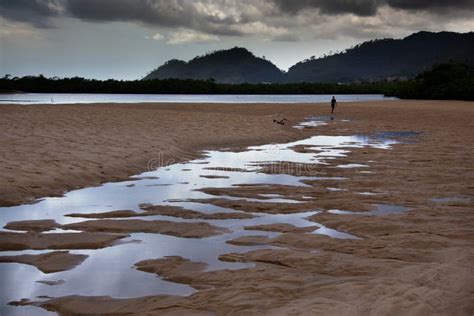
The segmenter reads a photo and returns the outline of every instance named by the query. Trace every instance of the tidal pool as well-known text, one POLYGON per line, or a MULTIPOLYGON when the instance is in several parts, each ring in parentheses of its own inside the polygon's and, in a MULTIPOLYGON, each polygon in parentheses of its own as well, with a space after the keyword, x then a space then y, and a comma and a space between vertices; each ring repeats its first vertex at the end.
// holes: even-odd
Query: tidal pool
MULTIPOLYGON (((61 224, 80 222, 86 219, 64 216, 71 213, 89 214, 118 210, 130 210, 142 213, 141 204, 180 206, 187 209, 207 213, 238 212, 234 210, 203 203, 196 203, 188 200, 217 198, 222 199, 242 199, 256 203, 263 202, 292 204, 307 202, 291 200, 280 194, 267 194, 257 195, 253 198, 238 198, 231 196, 214 196, 196 190, 207 188, 228 188, 244 184, 275 184, 291 186, 307 186, 301 181, 323 179, 316 177, 305 177, 283 174, 268 174, 259 172, 259 165, 282 162, 329 165, 333 157, 345 156, 351 149, 366 147, 386 149, 397 142, 389 139, 360 136, 316 136, 295 142, 250 147, 244 152, 221 151, 206 151, 203 158, 149 171, 119 183, 106 183, 102 185, 68 192, 62 197, 43 198, 35 204, 0 208, 0 228, 13 221, 52 219, 61 224), (299 153, 293 150, 294 146, 303 146, 312 152, 299 153)), ((195 261, 207 262, 209 270, 222 269, 240 269, 253 266, 247 263, 230 263, 219 261, 218 256, 225 253, 240 252, 266 248, 271 246, 238 246, 227 244, 227 241, 246 235, 262 235, 275 238, 280 233, 244 230, 245 226, 286 223, 299 227, 316 226, 312 233, 328 235, 333 238, 359 238, 349 234, 330 229, 318 223, 311 222, 305 219, 319 210, 309 209, 304 212, 289 214, 254 214, 255 218, 214 220, 188 219, 157 215, 137 218, 144 220, 164 220, 178 222, 206 222, 212 225, 230 228, 229 233, 207 238, 182 238, 158 234, 136 233, 111 247, 95 250, 71 250, 72 254, 84 254, 89 256, 83 263, 72 270, 49 274, 45 274, 32 266, 14 263, 0 264, 0 315, 50 314, 44 311, 30 307, 8 307, 7 302, 24 298, 35 299, 39 296, 62 296, 75 294, 92 296, 105 295, 121 298, 163 294, 182 295, 191 295, 195 290, 188 285, 174 283, 158 278, 154 275, 136 270, 133 265, 141 260, 161 258, 165 256, 180 256, 195 261), (51 281, 64 280, 63 284, 49 285, 35 281, 51 281)), ((49 251, 0 251, 0 255, 41 254, 49 251)), ((50 233, 63 232, 56 229, 50 233)))
POLYGON ((373 204, 374 209, 371 211, 359 212, 353 211, 333 209, 328 211, 328 213, 342 215, 350 215, 373 216, 379 216, 400 213, 405 212, 410 210, 410 208, 404 206, 392 204, 373 204))

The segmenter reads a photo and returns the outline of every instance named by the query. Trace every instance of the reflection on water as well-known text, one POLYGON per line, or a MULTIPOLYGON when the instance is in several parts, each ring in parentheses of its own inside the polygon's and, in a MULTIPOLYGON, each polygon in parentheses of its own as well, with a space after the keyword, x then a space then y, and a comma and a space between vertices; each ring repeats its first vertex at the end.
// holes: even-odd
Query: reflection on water
POLYGON ((344 169, 361 168, 365 168, 369 167, 368 165, 358 164, 341 164, 343 165, 338 165, 335 167, 344 169))
POLYGON ((405 212, 411 210, 408 208, 400 205, 388 204, 374 204, 374 210, 370 211, 360 212, 341 210, 336 209, 328 210, 328 213, 342 215, 372 215, 379 216, 400 213, 405 212))
POLYGON ((421 134, 420 132, 406 131, 393 131, 389 132, 381 132, 375 133, 374 138, 381 138, 385 139, 389 138, 393 139, 404 138, 404 139, 409 138, 416 137, 420 135, 421 134))
POLYGON ((301 129, 315 127, 324 125, 328 124, 325 122, 330 121, 335 119, 333 117, 323 116, 313 116, 308 118, 304 121, 294 126, 293 127, 297 129, 301 129))
POLYGON ((327 125, 327 122, 333 121, 344 122, 350 122, 350 120, 346 119, 337 119, 335 115, 332 115, 328 116, 313 116, 306 118, 306 120, 302 122, 297 125, 293 126, 293 128, 300 129, 310 128, 314 127, 327 125))
MULTIPOLYGON (((205 152, 205 157, 198 160, 169 166, 141 174, 121 183, 107 183, 100 186, 68 192, 64 197, 46 198, 35 204, 0 208, 0 223, 2 227, 10 221, 53 219, 61 224, 83 221, 85 219, 63 216, 72 213, 93 213, 117 210, 133 210, 139 212, 142 204, 182 206, 187 209, 208 213, 237 212, 233 210, 209 204, 185 202, 190 199, 207 199, 216 197, 196 190, 207 188, 227 188, 241 184, 275 184, 293 186, 308 186, 300 181, 320 179, 316 177, 300 177, 292 175, 259 173, 259 165, 270 162, 290 162, 306 164, 327 164, 330 158, 346 155, 350 149, 368 146, 376 148, 388 148, 394 141, 357 136, 315 136, 308 139, 284 144, 275 144, 253 147, 244 152, 214 151, 205 152), (304 146, 309 152, 298 153, 293 150, 294 146, 304 146), (218 177, 207 178, 202 175, 218 177)), ((34 298, 41 295, 60 296, 76 294, 92 296, 105 295, 116 297, 134 297, 161 294, 189 295, 195 291, 190 286, 166 281, 152 274, 138 271, 132 267, 138 261, 176 255, 189 259, 208 263, 208 269, 239 269, 252 266, 252 264, 222 262, 217 259, 219 255, 232 252, 245 252, 256 249, 269 248, 269 246, 238 246, 227 244, 227 241, 249 234, 243 226, 287 223, 298 227, 317 226, 313 233, 327 235, 334 238, 358 238, 352 235, 327 228, 320 224, 308 221, 306 218, 318 210, 309 210, 298 214, 254 214, 256 218, 215 220, 185 219, 159 215, 139 218, 145 220, 164 220, 180 222, 207 222, 213 225, 231 228, 231 233, 200 239, 182 238, 157 234, 134 233, 121 244, 112 247, 96 250, 75 250, 70 253, 90 255, 85 261, 73 270, 50 274, 45 274, 31 266, 19 264, 0 264, 0 278, 2 282, 0 294, 0 313, 25 315, 30 309, 5 306, 7 302, 24 298, 34 298), (63 284, 52 286, 35 282, 39 280, 54 281, 59 279, 66 280, 63 284)), ((276 194, 263 194, 247 200, 252 202, 291 203, 304 203, 307 201, 295 201, 276 194)), ((38 254, 46 251, 4 251, 1 255, 38 254)), ((262 235, 275 238, 280 233, 257 231, 252 231, 252 235, 262 235)), ((220 199, 238 199, 231 196, 219 196, 220 199)))
POLYGON ((376 204, 374 205, 375 209, 371 213, 374 215, 385 215, 404 212, 411 210, 409 208, 404 206, 391 204, 376 204))
POLYGON ((436 203, 442 204, 459 203, 463 204, 464 203, 469 203, 471 200, 471 198, 467 196, 452 196, 448 197, 438 198, 433 198, 430 200, 436 203))
MULTIPOLYGON (((251 104, 260 103, 315 103, 330 102, 332 95, 192 95, 152 94, 63 94, 41 93, 21 93, 19 94, 0 94, 0 104, 52 104, 95 103, 247 103, 251 104)), ((338 102, 372 101, 377 100, 396 100, 397 98, 374 94, 358 95, 336 95, 338 102)))

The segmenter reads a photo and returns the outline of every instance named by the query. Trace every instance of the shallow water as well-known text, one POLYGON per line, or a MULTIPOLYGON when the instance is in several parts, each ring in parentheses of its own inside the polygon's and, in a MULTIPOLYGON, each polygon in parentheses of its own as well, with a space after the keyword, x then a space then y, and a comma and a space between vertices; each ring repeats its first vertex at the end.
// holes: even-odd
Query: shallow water
POLYGON ((301 122, 293 127, 297 129, 302 129, 315 127, 320 126, 327 125, 327 123, 326 122, 335 120, 333 116, 313 116, 305 119, 305 121, 301 122))
MULTIPOLYGON (((195 95, 153 94, 65 94, 43 93, 19 93, 14 94, 0 94, 0 104, 62 104, 85 103, 313 103, 330 102, 332 95, 195 95)), ((338 102, 372 101, 375 100, 395 100, 396 98, 375 94, 360 94, 356 95, 336 95, 338 102)))
POLYGON ((361 168, 366 168, 370 167, 368 165, 358 164, 343 164, 335 166, 338 168, 346 169, 361 168))
POLYGON ((432 198, 431 201, 437 203, 441 204, 460 203, 466 203, 470 202, 471 198, 467 196, 450 196, 448 197, 436 198, 432 198))
MULTIPOLYGON (((269 174, 259 173, 259 165, 270 162, 289 162, 319 164, 329 164, 332 157, 344 156, 353 148, 369 147, 386 149, 396 142, 388 139, 374 139, 363 136, 315 136, 304 140, 283 144, 274 144, 251 147, 242 152, 220 151, 207 151, 204 158, 188 162, 172 165, 135 176, 124 182, 107 183, 100 186, 71 191, 59 198, 46 198, 33 205, 24 205, 0 209, 0 227, 12 221, 43 219, 53 219, 62 224, 82 221, 86 219, 63 216, 70 213, 93 213, 117 210, 131 210, 140 211, 140 204, 147 203, 157 205, 171 205, 208 213, 237 211, 203 203, 186 202, 190 199, 207 199, 217 197, 196 190, 207 188, 226 188, 242 184, 282 184, 292 186, 307 186, 300 181, 315 179, 319 177, 301 177, 283 174, 269 174), (291 148, 301 145, 316 152, 298 153, 291 148), (233 171, 211 170, 222 167, 245 171, 233 171), (202 175, 224 177, 215 179, 204 178, 202 175)), ((358 238, 352 235, 328 228, 305 219, 318 211, 309 209, 305 212, 292 214, 254 214, 256 218, 216 220, 185 219, 159 215, 139 218, 145 220, 165 220, 179 222, 207 222, 213 225, 230 228, 232 233, 201 239, 180 238, 158 234, 133 234, 122 243, 112 247, 96 250, 73 250, 73 254, 86 254, 90 257, 73 270, 45 275, 34 267, 20 264, 0 264, 0 278, 2 282, 0 293, 0 313, 25 315, 26 309, 6 306, 7 302, 24 298, 34 298, 41 295, 60 296, 73 294, 88 295, 107 295, 115 297, 135 297, 162 294, 189 295, 195 290, 187 285, 165 281, 152 274, 138 271, 132 266, 139 261, 175 255, 196 261, 207 262, 209 270, 220 269, 239 269, 253 266, 249 264, 221 262, 217 259, 219 255, 232 252, 245 252, 258 249, 269 248, 269 246, 252 246, 246 247, 230 245, 225 242, 246 235, 279 236, 276 232, 244 231, 243 226, 280 223, 287 223, 299 227, 316 226, 312 233, 328 235, 333 238, 358 238), (64 284, 51 286, 35 282, 41 280, 55 281, 60 279, 65 280, 64 284)), ((292 203, 306 203, 289 199, 282 195, 268 194, 246 199, 253 202, 292 203)), ((38 254, 46 251, 4 251, 1 255, 38 254)), ((229 196, 218 196, 219 199, 245 199, 229 196)))
MULTIPOLYGON (((373 216, 379 216, 400 213, 405 212, 410 210, 410 208, 404 206, 392 204, 373 204, 374 209, 371 211, 359 212, 353 211, 333 209, 334 210, 328 210, 328 213, 342 215, 350 215, 373 216)), ((369 194, 372 195, 374 194, 369 194)))

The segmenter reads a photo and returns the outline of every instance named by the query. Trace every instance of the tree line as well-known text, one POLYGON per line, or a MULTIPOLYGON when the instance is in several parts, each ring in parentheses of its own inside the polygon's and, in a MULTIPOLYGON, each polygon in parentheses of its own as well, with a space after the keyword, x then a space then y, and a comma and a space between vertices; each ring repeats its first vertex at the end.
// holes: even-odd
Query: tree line
POLYGON ((474 100, 474 67, 458 63, 449 63, 434 66, 431 70, 426 71, 412 79, 398 82, 371 82, 346 84, 324 83, 255 84, 225 84, 217 83, 213 80, 187 80, 177 79, 124 81, 120 80, 96 80, 77 77, 69 78, 47 78, 43 76, 27 76, 22 78, 7 76, 0 78, 0 92, 57 93, 110 93, 133 94, 383 94, 387 96, 394 96, 406 99, 441 99, 474 100))

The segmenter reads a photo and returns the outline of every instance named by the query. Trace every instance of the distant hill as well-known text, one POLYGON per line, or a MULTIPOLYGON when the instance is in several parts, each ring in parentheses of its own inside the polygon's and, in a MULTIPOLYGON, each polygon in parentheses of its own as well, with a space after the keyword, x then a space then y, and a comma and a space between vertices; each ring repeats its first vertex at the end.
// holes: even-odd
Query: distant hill
POLYGON ((220 83, 258 83, 267 82, 272 83, 282 81, 283 72, 272 63, 270 61, 257 57, 244 48, 235 47, 231 49, 218 51, 202 56, 197 57, 188 62, 177 60, 170 60, 160 67, 148 74, 144 79, 167 79, 171 78, 178 79, 214 79, 220 83))
POLYGON ((442 32, 438 33, 424 32, 419 32, 402 39, 383 39, 368 41, 340 53, 316 59, 309 59, 295 65, 286 73, 277 68, 274 64, 267 60, 257 57, 244 48, 235 48, 213 52, 206 55, 197 57, 188 62, 177 60, 171 60, 147 75, 144 79, 214 79, 219 83, 267 83, 312 82, 345 83, 360 81, 377 81, 393 77, 397 78, 404 77, 410 78, 426 70, 430 69, 433 65, 452 61, 465 63, 469 65, 474 65, 474 32, 466 33, 442 32))
POLYGON ((464 34, 449 32, 432 33, 428 32, 419 32, 402 39, 384 39, 365 42, 345 51, 345 52, 322 58, 301 62, 290 68, 285 77, 285 82, 345 82, 379 80, 391 77, 412 77, 436 64, 452 61, 464 62, 470 64, 474 61, 474 32, 464 34))

